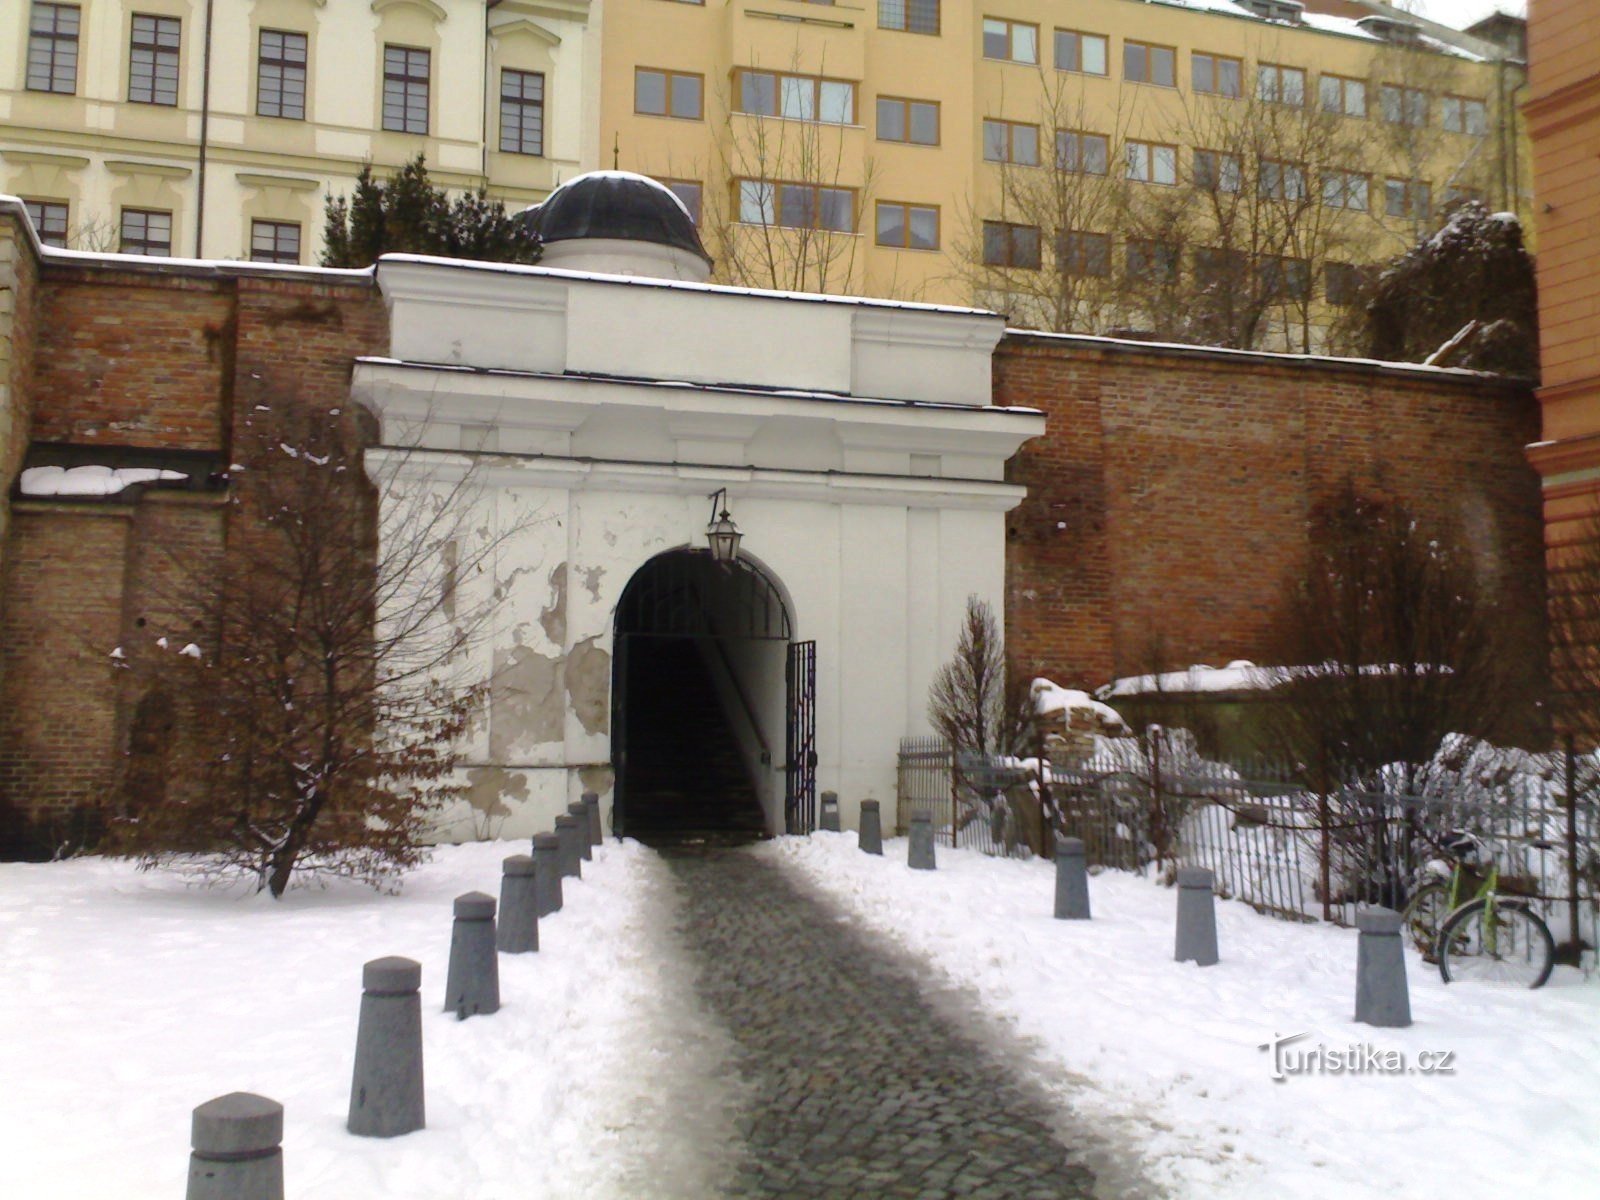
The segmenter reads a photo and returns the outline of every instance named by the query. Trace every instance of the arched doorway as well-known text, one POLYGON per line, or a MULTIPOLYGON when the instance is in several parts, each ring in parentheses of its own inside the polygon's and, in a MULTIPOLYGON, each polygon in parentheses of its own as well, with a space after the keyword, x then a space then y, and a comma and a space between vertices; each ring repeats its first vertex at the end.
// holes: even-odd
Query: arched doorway
POLYGON ((803 800, 812 779, 814 645, 794 642, 790 609, 778 584, 748 557, 719 565, 706 550, 678 549, 654 557, 637 571, 624 590, 616 611, 613 698, 614 829, 649 842, 749 840, 810 824, 811 805, 803 800), (812 663, 810 672, 796 670, 796 658, 812 663))

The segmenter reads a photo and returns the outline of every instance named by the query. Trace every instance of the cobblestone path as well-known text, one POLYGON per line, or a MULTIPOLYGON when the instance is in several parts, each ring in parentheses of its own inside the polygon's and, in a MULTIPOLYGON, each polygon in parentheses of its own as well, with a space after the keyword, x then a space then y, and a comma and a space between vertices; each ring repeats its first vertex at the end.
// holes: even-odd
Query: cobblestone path
POLYGON ((913 967, 864 942, 829 906, 793 887, 780 868, 738 849, 672 853, 668 859, 683 895, 680 938, 692 957, 701 1001, 732 1038, 740 1095, 738 1131, 746 1145, 727 1195, 735 1197, 838 1198, 876 1197, 1053 1200, 1090 1196, 1094 1179, 1055 1136, 1050 1108, 971 1040, 958 1021, 925 1000, 913 967))

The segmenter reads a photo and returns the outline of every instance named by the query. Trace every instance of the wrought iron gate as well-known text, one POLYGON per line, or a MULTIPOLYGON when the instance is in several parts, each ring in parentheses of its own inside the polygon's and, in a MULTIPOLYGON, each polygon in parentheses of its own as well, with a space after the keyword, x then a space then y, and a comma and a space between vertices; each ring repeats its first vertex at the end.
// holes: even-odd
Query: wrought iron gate
POLYGON ((786 669, 787 701, 785 774, 786 779, 785 825, 789 834, 809 834, 815 827, 816 767, 815 722, 816 641, 792 642, 788 649, 786 669))

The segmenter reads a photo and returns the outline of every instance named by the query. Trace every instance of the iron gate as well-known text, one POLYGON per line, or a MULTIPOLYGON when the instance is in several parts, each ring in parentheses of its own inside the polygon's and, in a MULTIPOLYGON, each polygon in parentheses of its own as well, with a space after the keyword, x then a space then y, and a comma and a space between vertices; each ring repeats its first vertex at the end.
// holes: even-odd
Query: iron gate
POLYGON ((815 748, 816 641, 792 642, 788 649, 786 668, 787 709, 785 774, 786 780, 785 825, 789 834, 810 834, 815 826, 815 794, 817 756, 815 748))

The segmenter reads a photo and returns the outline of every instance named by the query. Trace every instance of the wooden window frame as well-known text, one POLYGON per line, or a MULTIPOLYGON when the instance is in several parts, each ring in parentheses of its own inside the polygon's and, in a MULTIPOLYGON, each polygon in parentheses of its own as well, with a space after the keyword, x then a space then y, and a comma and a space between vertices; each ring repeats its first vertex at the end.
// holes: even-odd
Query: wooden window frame
POLYGON ((635 67, 634 114, 674 120, 699 121, 704 120, 705 100, 705 77, 703 73, 678 70, 668 68, 639 65, 635 67), (639 76, 645 73, 662 76, 664 80, 663 100, 664 112, 653 112, 639 108, 639 76), (694 79, 698 85, 698 98, 697 109, 693 117, 673 112, 673 81, 679 78, 694 79))
POLYGON ((70 230, 70 202, 58 199, 42 198, 23 198, 23 203, 40 241, 43 245, 67 249, 70 230), (55 219, 57 215, 55 210, 59 210, 59 222, 55 219))
POLYGON ((1334 168, 1323 172, 1322 203, 1324 207, 1345 211, 1370 212, 1371 196, 1371 177, 1364 172, 1334 168), (1351 203, 1351 183, 1358 180, 1362 183, 1365 195, 1362 203, 1351 203), (1330 184, 1336 184, 1337 203, 1330 201, 1330 184))
MULTIPOLYGON (((693 187, 699 192, 695 203, 692 207, 679 196, 678 198, 690 212, 691 220, 697 229, 701 227, 704 214, 704 202, 705 184, 699 180, 671 177, 658 177, 658 181, 670 190, 680 187, 693 187)), ((700 0, 683 0, 683 2, 700 2, 700 0)))
POLYGON ((178 107, 182 85, 182 19, 168 14, 131 13, 129 40, 128 102, 161 107, 178 107), (163 83, 163 68, 171 71, 170 81, 163 83), (148 79, 141 79, 141 68, 147 68, 148 79), (169 43, 164 39, 175 35, 175 42, 169 43))
MULTIPOLYGON (((878 29, 927 36, 939 36, 942 31, 942 0, 920 0, 924 7, 931 2, 933 10, 932 27, 928 27, 925 12, 921 18, 914 14, 913 7, 919 0, 878 0, 878 29), (897 6, 899 10, 899 24, 895 23, 891 9, 897 6)), ((831 4, 834 0, 820 0, 831 4)))
POLYGON ((982 225, 981 257, 983 265, 1011 270, 1039 270, 1042 265, 1042 234, 1039 226, 1003 221, 983 220, 982 225), (1033 246, 1032 261, 1017 261, 1018 233, 1031 232, 1033 236, 1033 246), (1005 253, 999 260, 990 256, 991 231, 1000 232, 1004 237, 1005 253))
POLYGON ((1108 278, 1112 275, 1112 239, 1109 234, 1093 231, 1068 229, 1059 232, 1056 241, 1056 262, 1058 274, 1066 277, 1087 279, 1108 278), (1101 256, 1097 259, 1100 270, 1090 269, 1096 261, 1090 251, 1091 245, 1098 248, 1101 256))
POLYGON ((1054 70, 1099 78, 1109 78, 1110 50, 1110 35, 1075 29, 1054 28, 1052 42, 1054 70), (1082 66, 1083 58, 1082 39, 1093 39, 1101 43, 1103 70, 1096 72, 1082 66), (1079 66, 1062 66, 1060 50, 1063 37, 1075 39, 1074 50, 1079 66))
POLYGON ((853 236, 859 231, 860 217, 860 204, 859 189, 831 184, 822 184, 790 180, 764 180, 747 177, 736 177, 733 181, 735 207, 740 223, 761 225, 773 228, 798 229, 853 236), (769 222, 748 222, 743 216, 742 193, 743 185, 747 183, 770 189, 773 220, 769 222), (847 194, 850 198, 851 221, 849 229, 838 229, 821 223, 822 206, 821 199, 823 192, 835 192, 847 194), (808 224, 792 223, 785 220, 784 189, 803 188, 813 196, 809 207, 814 217, 808 224))
POLYGON ((1368 94, 1369 90, 1368 80, 1325 72, 1320 75, 1318 83, 1318 105, 1324 113, 1349 117, 1355 119, 1365 119, 1370 109, 1368 94), (1337 107, 1329 107, 1325 86, 1330 83, 1338 84, 1339 102, 1337 107), (1352 86, 1360 89, 1360 112, 1351 111, 1349 100, 1352 86))
POLYGON ((431 131, 432 71, 432 54, 431 49, 386 42, 382 49, 383 91, 380 127, 384 131, 427 137, 431 131), (422 128, 413 128, 413 101, 419 92, 422 99, 422 128), (398 71, 390 67, 390 51, 404 55, 403 64, 398 71), (399 103, 398 125, 391 123, 390 107, 393 102, 399 103), (415 62, 413 56, 420 56, 425 69, 421 75, 413 74, 415 62))
POLYGON ((1191 87, 1194 92, 1229 99, 1242 99, 1245 74, 1243 60, 1237 57, 1205 51, 1191 51, 1191 87), (1222 75, 1219 68, 1224 64, 1231 64, 1235 72, 1235 90, 1230 92, 1217 85, 1222 75), (1202 88, 1196 77, 1196 66, 1203 59, 1211 64, 1212 86, 1202 88))
POLYGON ((548 94, 547 81, 544 72, 502 67, 500 72, 499 111, 500 130, 497 144, 500 152, 543 158, 545 145, 545 105, 548 94), (533 148, 527 148, 530 142, 528 115, 535 113, 537 127, 531 140, 533 148), (528 97, 527 90, 529 80, 537 80, 537 97, 528 97), (514 118, 511 127, 513 145, 508 145, 508 114, 514 118), (518 90, 515 94, 507 94, 507 84, 516 81, 518 90))
POLYGON ((1445 131, 1472 137, 1487 137, 1488 125, 1488 104, 1483 98, 1447 93, 1440 96, 1441 126, 1445 131), (1481 129, 1477 131, 1471 130, 1468 114, 1474 106, 1481 115, 1481 129), (1449 116, 1451 104, 1459 107, 1459 127, 1451 128, 1449 116))
POLYGON ((1197 148, 1192 151, 1193 165, 1192 177, 1195 188, 1208 194, 1217 193, 1232 195, 1240 194, 1243 189, 1243 162, 1241 156, 1234 153, 1203 148, 1197 148), (1217 162, 1216 180, 1209 185, 1202 179, 1201 156, 1207 156, 1217 162), (1226 169, 1231 163, 1233 169, 1232 186, 1225 186, 1229 181, 1226 169))
POLYGON ((1177 173, 1178 147, 1172 144, 1152 142, 1135 139, 1124 141, 1124 155, 1125 177, 1128 181, 1150 184, 1156 186, 1176 186, 1178 182, 1177 173), (1155 179, 1155 167, 1157 160, 1156 150, 1165 150, 1170 152, 1172 167, 1172 178, 1168 180, 1155 179), (1147 174, 1143 177, 1132 174, 1132 164, 1129 156, 1136 151, 1143 151, 1143 157, 1147 174))
POLYGON ((1179 248, 1172 243, 1150 238, 1130 238, 1125 241, 1124 256, 1124 268, 1125 274, 1142 278, 1156 274, 1149 267, 1163 267, 1160 273, 1166 277, 1165 282, 1175 283, 1181 275, 1181 256, 1179 248), (1136 270, 1132 261, 1136 254, 1149 257, 1151 266, 1136 270))
POLYGON ((123 207, 119 214, 119 253, 158 257, 170 257, 172 253, 172 243, 174 228, 173 214, 171 210, 159 210, 130 207, 123 207), (149 237, 150 218, 165 218, 166 226, 166 242, 156 242, 149 237), (143 235, 129 239, 129 217, 142 218, 144 223, 143 235), (162 247, 159 251, 153 247, 162 247))
POLYGON ((942 143, 942 107, 940 101, 897 96, 880 95, 875 99, 876 140, 897 144, 927 147, 936 147, 942 143), (935 136, 932 142, 915 140, 912 135, 911 105, 923 105, 933 109, 935 123, 935 136), (900 139, 885 137, 882 131, 881 106, 885 104, 898 105, 901 110, 903 123, 907 136, 900 139))
POLYGON ((45 94, 76 95, 82 24, 82 5, 56 3, 46 0, 34 0, 29 9, 27 47, 24 76, 26 90, 45 94), (72 26, 69 32, 62 29, 63 17, 70 12, 72 26), (41 17, 48 15, 50 28, 39 28, 41 17))
POLYGON ((263 28, 258 31, 257 46, 257 78, 255 115, 271 118, 302 121, 306 119, 309 76, 310 39, 306 32, 263 28), (298 38, 300 57, 297 61, 291 57, 291 48, 286 41, 292 38, 298 38), (269 36, 281 39, 277 54, 269 54, 267 43, 269 36), (269 100, 267 89, 269 82, 276 83, 276 101, 269 100), (276 111, 270 111, 275 103, 276 111))
POLYGON ((1013 63, 1018 65, 1039 66, 1040 26, 1036 23, 1002 17, 983 15, 979 19, 980 45, 983 58, 988 61, 1013 63), (987 46, 988 31, 986 27, 989 22, 1005 26, 1006 53, 1003 57, 990 55, 987 46), (1031 59, 1019 58, 1015 54, 1017 43, 1016 32, 1020 29, 1032 30, 1034 55, 1031 59))
POLYGON ((827 76, 818 76, 799 73, 740 67, 733 71, 733 89, 734 111, 745 115, 782 120, 794 120, 815 124, 823 124, 844 128, 856 127, 860 124, 859 81, 827 76), (773 79, 774 112, 764 113, 744 108, 744 80, 751 76, 765 76, 773 79), (844 85, 850 92, 850 120, 841 122, 822 118, 822 88, 824 84, 844 85), (783 110, 785 82, 810 84, 812 117, 784 115, 783 110))
POLYGON ((1056 129, 1054 139, 1055 169, 1070 174, 1086 175, 1103 178, 1109 176, 1110 148, 1110 136, 1092 131, 1073 129, 1056 129), (1084 139, 1095 139, 1101 143, 1103 169, 1096 171, 1085 166, 1084 139), (1062 140, 1064 136, 1073 140, 1075 144, 1075 164, 1066 166, 1062 140))
POLYGON ((1309 98, 1309 74, 1306 69, 1285 64, 1265 62, 1258 64, 1256 98, 1264 102, 1285 105, 1291 107, 1305 107, 1309 98), (1300 98, 1296 100, 1287 98, 1288 90, 1285 86, 1285 78, 1289 75, 1299 76, 1300 98), (1269 90, 1266 85, 1269 78, 1277 81, 1269 90))
POLYGON ((874 244, 889 248, 929 252, 938 252, 942 244, 942 214, 938 205, 905 201, 879 200, 874 203, 874 244), (915 246, 911 244, 911 214, 913 210, 931 212, 934 218, 934 241, 932 246, 915 246), (905 212, 902 224, 905 240, 900 243, 884 241, 881 235, 880 214, 885 207, 900 208, 905 212))
POLYGON ((1386 177, 1384 183, 1384 216, 1394 219, 1431 221, 1433 209, 1431 184, 1426 181, 1399 177, 1386 177), (1400 186, 1402 199, 1401 212, 1392 211, 1390 203, 1391 189, 1395 184, 1400 186), (1419 197, 1423 200, 1423 210, 1419 215, 1417 211, 1419 197))
POLYGON ((1407 128, 1426 128, 1429 122, 1430 100, 1426 90, 1401 84, 1379 84, 1379 118, 1386 123, 1407 128), (1413 113, 1413 100, 1420 102, 1421 113, 1413 113), (1391 96, 1397 100, 1392 112, 1388 101, 1391 96))
POLYGON ((251 236, 249 261, 298 265, 304 245, 303 227, 300 222, 281 221, 270 219, 253 218, 251 222, 251 236), (286 230, 293 230, 293 257, 281 247, 282 236, 286 230), (268 233, 272 243, 271 248, 262 253, 259 243, 261 233, 268 233))
POLYGON ((1310 300, 1313 292, 1310 265, 1307 259, 1293 256, 1265 255, 1257 256, 1255 264, 1257 279, 1261 286, 1261 294, 1270 304, 1304 304, 1310 300), (1278 286, 1272 286, 1272 278, 1282 281, 1278 286), (1297 287, 1285 286, 1298 278, 1297 287))
POLYGON ((1144 84, 1177 89, 1177 47, 1131 39, 1123 39, 1123 82, 1144 84), (1163 82, 1151 77, 1156 51, 1163 51, 1168 55, 1171 72, 1171 81, 1163 82), (1139 53, 1142 64, 1140 69, 1143 73, 1141 77, 1135 78, 1129 72, 1130 55, 1139 53))
POLYGON ((1263 157, 1258 161, 1257 194, 1262 198, 1289 203, 1301 203, 1310 199, 1309 178, 1305 164, 1291 160, 1282 160, 1263 157), (1289 185, 1291 179, 1298 179, 1298 194, 1292 194, 1289 185), (1276 168, 1277 187, 1268 186, 1273 173, 1269 168, 1276 168))
POLYGON ((1013 121, 1001 118, 983 118, 981 124, 983 161, 999 165, 1039 166, 1042 160, 1040 156, 1040 129, 1037 124, 1013 121), (1019 129, 1032 130, 1034 158, 1030 161, 1016 157, 1016 134, 1019 129), (997 127, 1003 130, 1005 138, 1002 157, 992 157, 989 153, 991 127, 997 127))

